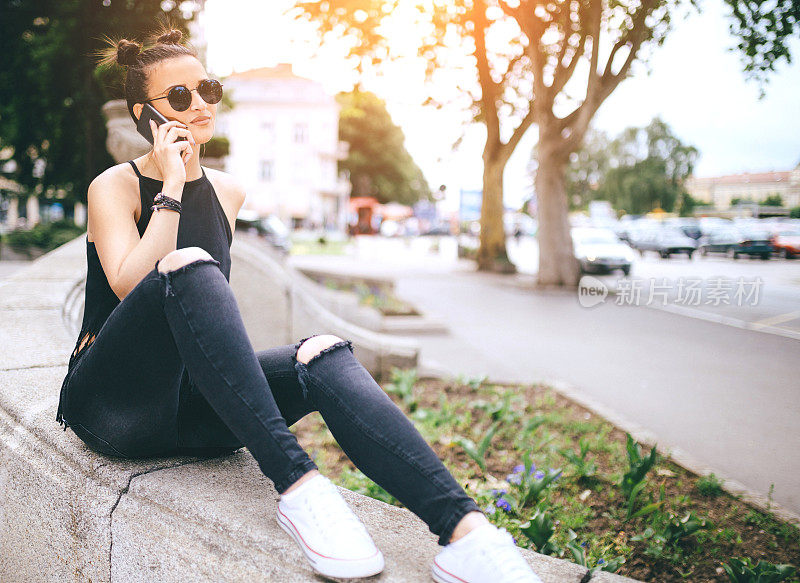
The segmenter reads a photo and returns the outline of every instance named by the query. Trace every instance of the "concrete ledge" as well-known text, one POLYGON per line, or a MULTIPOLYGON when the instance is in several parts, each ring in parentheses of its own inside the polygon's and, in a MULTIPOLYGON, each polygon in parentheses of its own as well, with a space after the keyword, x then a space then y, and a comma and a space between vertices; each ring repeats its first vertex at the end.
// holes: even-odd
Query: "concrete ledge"
POLYGON ((358 275, 349 275, 331 271, 324 271, 317 268, 296 267, 295 270, 307 284, 303 286, 328 310, 361 327, 381 333, 405 335, 414 334, 443 334, 448 332, 448 327, 442 319, 425 313, 419 313, 415 315, 385 315, 378 309, 361 304, 355 292, 328 288, 316 281, 318 279, 328 279, 347 284, 358 282, 368 285, 376 285, 393 292, 395 283, 393 279, 383 278, 368 278, 358 275))
MULTIPOLYGON (((290 266, 286 265, 259 240, 243 237, 234 240, 232 251, 237 269, 244 268, 251 286, 256 282, 261 282, 254 294, 258 301, 251 312, 242 309, 244 320, 248 323, 250 312, 256 318, 265 311, 263 294, 279 288, 285 294, 284 305, 287 318, 285 326, 290 339, 285 342, 295 342, 301 338, 315 334, 330 333, 353 341, 355 355, 370 373, 379 378, 386 378, 392 367, 413 367, 417 366, 420 348, 418 342, 372 331, 348 321, 325 307, 309 288, 312 283, 307 278, 290 266)), ((236 292, 237 286, 232 268, 231 282, 236 292)), ((239 302, 246 305, 247 298, 239 302)), ((237 299, 244 295, 237 292, 237 299)), ((258 334, 257 330, 252 330, 252 334, 258 334)))
MULTIPOLYGON (((65 326, 78 317, 85 269, 85 240, 81 237, 36 260, 0 286, 0 340, 6 348, 0 361, 0 581, 184 581, 276 582, 321 580, 313 575, 296 546, 275 522, 276 493, 245 448, 230 456, 201 460, 190 456, 133 460, 107 457, 92 452, 70 431, 63 432, 55 420, 58 392, 76 335, 65 326)), ((430 581, 430 561, 439 548, 426 525, 407 510, 341 490, 386 555, 387 567, 375 581, 430 581)), ((375 340, 371 354, 380 369, 398 355, 397 347, 326 315, 320 307, 290 285, 282 294, 293 303, 291 334, 309 331, 315 325, 329 332, 328 323, 342 327, 335 329, 364 343, 375 340), (326 317, 320 325, 303 317, 326 317)), ((586 570, 574 564, 523 550, 524 555, 547 583, 588 581, 586 570)), ((258 254, 237 244, 235 265, 254 269, 250 276, 273 291, 280 290, 280 270, 265 266, 258 254)), ((596 580, 623 581, 627 579, 605 574, 596 580)))

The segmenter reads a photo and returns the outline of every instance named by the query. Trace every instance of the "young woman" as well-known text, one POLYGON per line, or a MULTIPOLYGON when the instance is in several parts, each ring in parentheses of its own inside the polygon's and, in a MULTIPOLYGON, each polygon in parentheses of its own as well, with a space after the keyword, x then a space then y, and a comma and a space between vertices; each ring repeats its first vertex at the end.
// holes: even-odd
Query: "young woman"
POLYGON ((444 548, 436 557, 431 572, 439 582, 539 581, 505 530, 495 528, 455 480, 428 445, 353 354, 351 341, 330 335, 316 335, 292 344, 254 352, 230 287, 230 247, 237 214, 245 199, 244 190, 231 175, 199 166, 199 146, 212 138, 222 86, 209 77, 192 49, 180 43, 181 31, 168 30, 155 34, 148 48, 124 39, 110 42, 100 63, 117 62, 127 68, 125 91, 130 114, 135 122, 148 102, 170 121, 159 126, 151 122, 155 142, 151 152, 108 169, 94 179, 88 190, 87 273, 83 323, 62 386, 57 419, 96 452, 125 458, 185 454, 204 456, 231 453, 245 445, 280 494, 276 516, 281 527, 295 540, 316 572, 333 577, 362 577, 379 573, 385 566, 383 556, 333 484, 320 471, 287 428, 312 411, 319 411, 334 437, 356 466, 424 520, 444 548))

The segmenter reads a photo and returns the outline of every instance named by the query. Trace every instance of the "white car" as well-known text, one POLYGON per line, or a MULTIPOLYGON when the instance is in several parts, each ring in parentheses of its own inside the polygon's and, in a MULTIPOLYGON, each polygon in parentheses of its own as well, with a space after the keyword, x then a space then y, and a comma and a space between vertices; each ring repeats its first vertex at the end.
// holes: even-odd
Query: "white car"
POLYGON ((635 255, 632 249, 618 238, 614 232, 609 229, 585 227, 575 227, 571 231, 575 256, 579 260, 582 273, 610 273, 617 269, 622 270, 625 275, 629 275, 635 255))

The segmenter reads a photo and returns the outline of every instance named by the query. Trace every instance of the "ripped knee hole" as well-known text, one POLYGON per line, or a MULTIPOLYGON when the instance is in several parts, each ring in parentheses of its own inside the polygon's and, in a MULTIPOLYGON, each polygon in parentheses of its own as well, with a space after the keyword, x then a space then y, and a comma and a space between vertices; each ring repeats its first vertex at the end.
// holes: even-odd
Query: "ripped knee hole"
POLYGON ((319 335, 313 336, 307 339, 299 346, 295 357, 297 361, 307 365, 326 353, 341 347, 348 347, 352 353, 353 349, 351 340, 343 339, 333 335, 319 335), (312 345, 306 346, 312 339, 325 337, 325 340, 316 340, 313 344, 317 345, 312 347, 312 345))

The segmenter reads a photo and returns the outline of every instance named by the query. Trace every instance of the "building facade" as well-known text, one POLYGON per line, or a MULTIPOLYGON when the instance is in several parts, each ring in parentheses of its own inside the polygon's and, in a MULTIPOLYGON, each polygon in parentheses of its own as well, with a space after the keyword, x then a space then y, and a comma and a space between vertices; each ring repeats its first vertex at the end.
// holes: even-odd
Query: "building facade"
POLYGON ((225 163, 226 171, 236 176, 246 188, 247 197, 243 208, 255 211, 260 215, 275 214, 293 228, 319 228, 346 233, 350 186, 348 178, 338 175, 337 162, 347 156, 348 144, 338 140, 339 106, 333 96, 326 94, 320 83, 294 75, 290 63, 271 68, 260 68, 234 73, 221 80, 234 105, 233 110, 218 113, 217 132, 230 140, 230 152, 225 163))
POLYGON ((747 173, 714 177, 700 178, 690 177, 685 184, 686 189, 693 198, 713 206, 718 209, 726 209, 730 207, 732 199, 737 198, 743 201, 762 202, 769 196, 780 195, 784 206, 790 208, 800 206, 800 164, 792 170, 760 173, 747 173))

